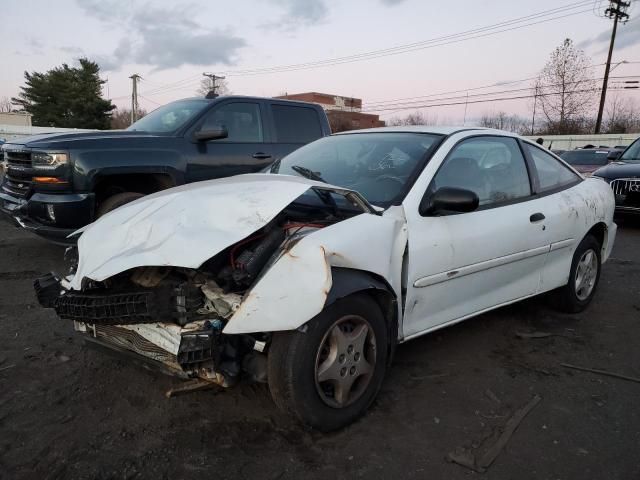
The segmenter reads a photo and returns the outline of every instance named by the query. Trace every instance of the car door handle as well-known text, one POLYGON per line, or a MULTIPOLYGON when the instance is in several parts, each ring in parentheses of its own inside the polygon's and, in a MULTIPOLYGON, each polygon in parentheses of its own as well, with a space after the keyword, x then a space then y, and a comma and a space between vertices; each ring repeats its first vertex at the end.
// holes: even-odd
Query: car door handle
POLYGON ((539 213, 535 213, 530 216, 530 222, 533 223, 541 221, 545 219, 545 218, 544 214, 537 212, 539 213))
POLYGON ((252 155, 252 157, 256 159, 266 159, 271 158, 271 155, 262 152, 258 152, 252 155))

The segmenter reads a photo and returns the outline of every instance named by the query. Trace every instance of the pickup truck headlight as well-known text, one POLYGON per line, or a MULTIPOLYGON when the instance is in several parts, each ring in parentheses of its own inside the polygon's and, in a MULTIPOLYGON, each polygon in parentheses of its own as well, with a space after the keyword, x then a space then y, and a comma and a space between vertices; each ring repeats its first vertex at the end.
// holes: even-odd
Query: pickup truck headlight
POLYGON ((45 170, 52 170, 59 166, 68 163, 68 153, 38 152, 32 152, 32 164, 34 168, 45 170))

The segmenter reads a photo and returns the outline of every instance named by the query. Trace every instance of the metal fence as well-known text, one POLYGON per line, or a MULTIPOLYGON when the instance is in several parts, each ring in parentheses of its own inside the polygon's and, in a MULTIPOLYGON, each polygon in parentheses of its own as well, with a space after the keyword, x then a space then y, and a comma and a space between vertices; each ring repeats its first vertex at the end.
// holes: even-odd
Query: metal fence
POLYGON ((59 128, 51 127, 22 126, 0 124, 0 137, 6 140, 7 142, 18 138, 30 135, 67 132, 89 132, 95 130, 87 129, 59 128))
POLYGON ((593 135, 554 135, 532 136, 525 137, 534 141, 538 138, 543 138, 545 146, 551 149, 555 149, 570 150, 588 145, 613 147, 618 146, 626 146, 632 143, 636 138, 640 137, 640 132, 633 134, 605 134, 593 135))

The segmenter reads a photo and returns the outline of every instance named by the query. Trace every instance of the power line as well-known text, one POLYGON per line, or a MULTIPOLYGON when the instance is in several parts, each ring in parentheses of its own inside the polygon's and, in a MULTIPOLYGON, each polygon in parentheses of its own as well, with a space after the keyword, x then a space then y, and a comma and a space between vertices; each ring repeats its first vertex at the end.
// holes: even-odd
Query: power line
MULTIPOLYGON (((375 111, 383 111, 390 110, 401 111, 411 109, 417 109, 447 106, 462 105, 466 103, 470 104, 503 101, 526 99, 530 98, 557 95, 556 93, 546 93, 548 94, 527 95, 523 95, 508 97, 494 98, 490 99, 468 100, 453 102, 433 104, 432 103, 420 105, 417 105, 400 108, 394 107, 382 108, 375 111)), ((582 89, 580 90, 567 91, 566 93, 580 93, 595 92, 600 89, 582 89)), ((624 90, 623 86, 622 88, 613 88, 610 90, 624 90)))
POLYGON ((337 57, 313 62, 243 70, 232 70, 224 72, 227 76, 241 76, 265 74, 308 69, 349 63, 394 55, 452 44, 514 30, 591 11, 591 8, 562 15, 558 15, 542 20, 526 23, 508 28, 500 28, 506 26, 573 10, 590 4, 592 0, 574 3, 541 12, 491 25, 414 43, 342 57, 337 57))
MULTIPOLYGON (((369 107, 368 105, 361 110, 364 112, 374 112, 388 110, 389 108, 394 109, 400 108, 405 109, 411 108, 417 105, 421 105, 425 103, 448 100, 454 100, 483 97, 495 95, 500 95, 508 93, 513 93, 525 91, 531 91, 532 87, 525 87, 523 88, 511 89, 467 95, 463 95, 450 97, 441 97, 430 100, 393 103, 377 106, 369 107)), ((567 82, 563 85, 576 85, 583 84, 600 80, 601 76, 572 82, 567 82)), ((544 92, 544 89, 556 87, 563 84, 552 84, 542 85, 538 88, 544 92)), ((640 78, 640 74, 633 76, 610 77, 615 79, 640 78)), ((556 95, 559 93, 547 93, 545 95, 556 95)), ((461 90, 464 92, 471 90, 461 90)), ((544 95, 537 94, 538 97, 544 95)))
POLYGON ((140 94, 138 94, 138 97, 143 99, 147 101, 155 104, 159 106, 163 105, 162 103, 158 102, 140 94))
MULTIPOLYGON (((467 88, 437 93, 411 97, 406 97, 394 99, 369 102, 367 102, 367 107, 406 100, 409 100, 427 98, 448 94, 469 92, 472 91, 483 90, 489 88, 499 87, 507 85, 515 84, 536 79, 536 76, 510 81, 500 81, 490 84, 477 87, 467 88)), ((605 65, 605 63, 601 63, 585 68, 590 68, 605 65)), ((635 63, 633 62, 625 62, 628 63, 635 63)))
MULTIPOLYGON (((438 47, 497 34, 584 13, 591 10, 581 10, 561 15, 557 15, 591 4, 592 0, 585 0, 505 21, 490 25, 417 42, 340 57, 337 57, 311 62, 242 70, 232 70, 223 73, 229 76, 244 76, 277 73, 317 68, 361 61, 438 47), (540 19, 545 17, 552 17, 528 23, 523 23, 531 20, 540 19)), ((144 92, 149 95, 168 92, 168 91, 191 88, 192 80, 195 76, 193 76, 144 92)))

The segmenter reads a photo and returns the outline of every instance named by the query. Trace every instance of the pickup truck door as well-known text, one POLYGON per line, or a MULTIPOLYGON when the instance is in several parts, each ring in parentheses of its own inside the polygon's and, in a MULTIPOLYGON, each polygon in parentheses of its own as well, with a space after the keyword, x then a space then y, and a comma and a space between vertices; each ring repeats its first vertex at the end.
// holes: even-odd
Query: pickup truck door
POLYGON ((462 188, 476 192, 480 199, 480 206, 475 212, 421 216, 417 205, 422 194, 412 200, 407 197, 405 208, 408 231, 408 248, 407 293, 403 326, 404 337, 409 338, 491 308, 532 295, 536 292, 550 243, 544 224, 544 216, 541 211, 544 201, 533 196, 527 165, 517 140, 513 138, 483 135, 466 138, 452 148, 429 184, 427 195, 442 187, 462 188))
POLYGON ((283 102, 271 101, 268 106, 270 119, 271 119, 274 156, 274 160, 278 160, 304 145, 331 133, 322 123, 320 117, 321 112, 313 106, 306 106, 303 104, 294 104, 283 102))
POLYGON ((187 160, 186 177, 186 182, 192 182, 241 174, 258 172, 268 166, 273 160, 273 152, 272 145, 268 142, 263 103, 255 101, 237 101, 233 100, 215 106, 211 111, 206 114, 186 140, 195 144, 195 149, 187 160), (196 141, 193 136, 196 131, 214 126, 224 126, 228 132, 228 137, 206 141, 196 141))

